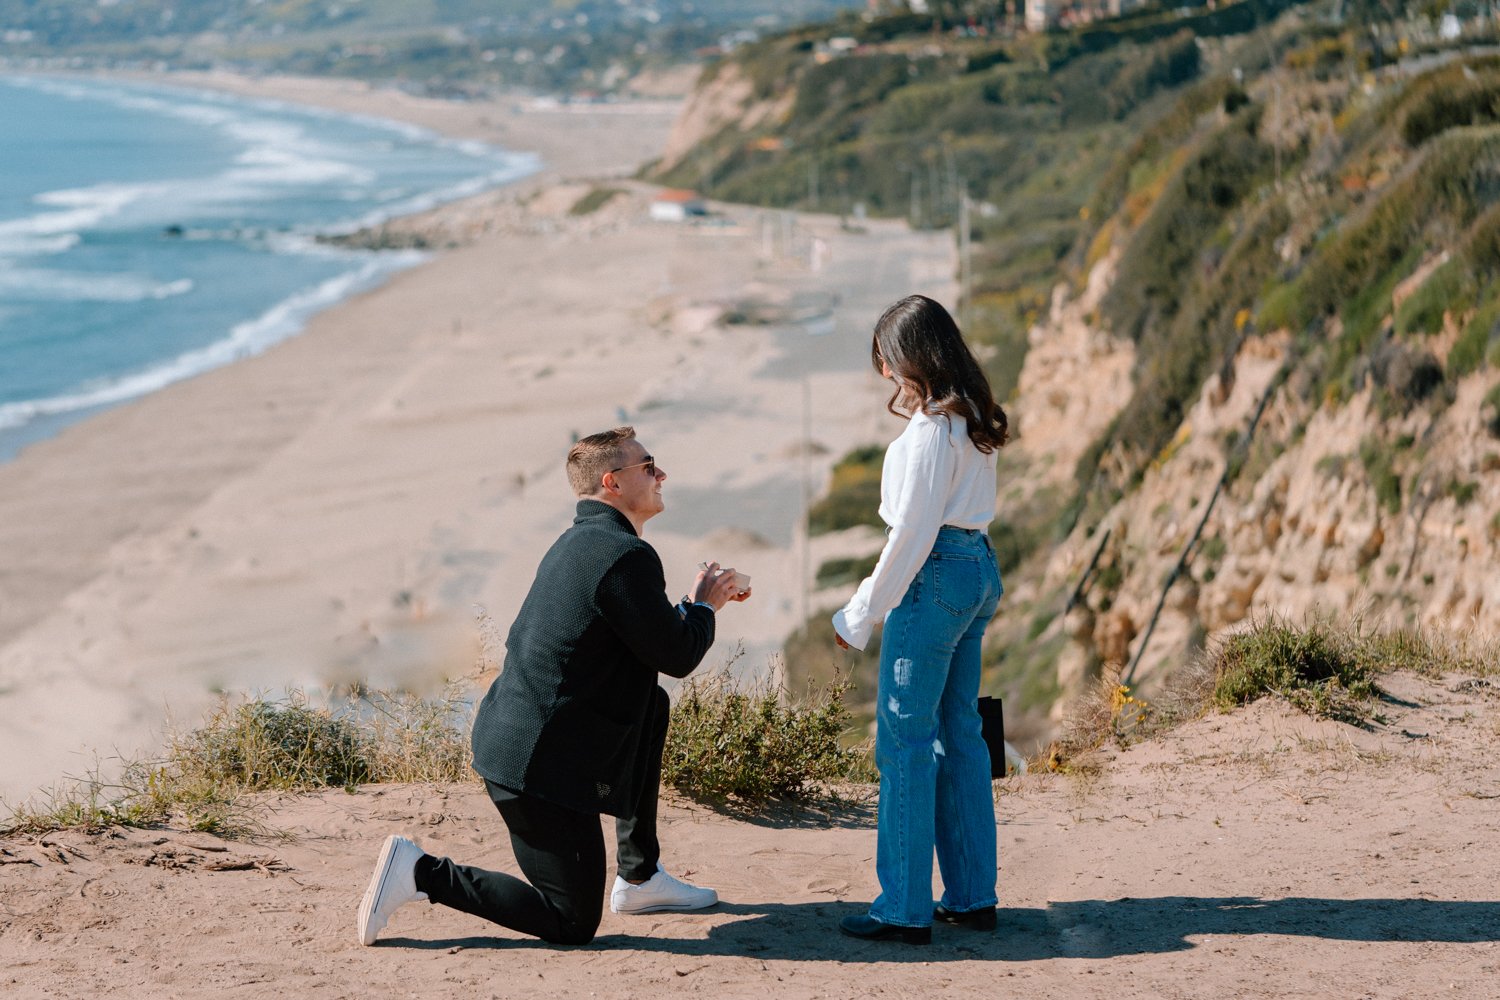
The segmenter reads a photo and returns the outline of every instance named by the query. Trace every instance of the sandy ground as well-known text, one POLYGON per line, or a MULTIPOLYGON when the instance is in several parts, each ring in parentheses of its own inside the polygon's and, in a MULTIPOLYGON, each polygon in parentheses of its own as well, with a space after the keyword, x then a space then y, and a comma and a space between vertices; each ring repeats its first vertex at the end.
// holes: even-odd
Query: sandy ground
POLYGON ((1001 928, 993 936, 941 926, 929 948, 850 941, 833 929, 839 916, 860 911, 873 896, 875 835, 868 807, 750 822, 681 801, 665 809, 663 840, 667 867, 720 890, 723 903, 704 913, 605 918, 594 944, 554 949, 444 908, 415 903, 399 910, 375 948, 355 942, 355 913, 380 841, 389 832, 406 831, 431 851, 515 873, 504 829, 477 786, 388 786, 267 800, 266 820, 292 838, 245 843, 164 829, 0 841, 0 992, 9 998, 58 997, 452 997, 820 997, 1383 998, 1500 996, 1500 908, 1494 874, 1500 864, 1500 773, 1492 749, 1500 732, 1500 689, 1452 677, 1434 681, 1398 675, 1387 680, 1386 724, 1371 731, 1311 720, 1277 701, 1191 723, 1166 737, 1115 754, 1092 776, 1035 775, 997 784, 1001 928))
POLYGON ((88 771, 92 753, 130 755, 151 747, 168 715, 190 726, 221 692, 326 689, 355 682, 425 691, 494 662, 480 651, 479 609, 502 638, 544 550, 573 517, 561 464, 572 437, 630 421, 667 471, 666 512, 647 526, 673 587, 685 590, 700 560, 717 559, 754 577, 755 598, 724 613, 711 664, 740 655, 735 668, 760 673, 811 604, 802 585, 827 553, 870 539, 819 539, 805 547, 800 527, 805 494, 820 490, 830 464, 854 445, 892 439, 900 424, 882 410, 886 392, 868 365, 868 330, 884 305, 913 290, 952 300, 953 249, 949 233, 915 234, 889 223, 849 232, 832 217, 795 217, 730 206, 714 225, 682 226, 648 221, 649 187, 613 179, 626 192, 590 216, 568 214, 596 177, 617 177, 658 148, 670 122, 671 105, 592 109, 432 102, 333 82, 212 78, 187 81, 421 121, 443 131, 541 151, 551 165, 542 177, 406 223, 457 247, 314 319, 305 333, 265 353, 92 418, 0 465, 0 603, 0 796, 14 802, 60 776, 88 771), (781 319, 768 325, 722 325, 724 309, 749 302, 781 319))

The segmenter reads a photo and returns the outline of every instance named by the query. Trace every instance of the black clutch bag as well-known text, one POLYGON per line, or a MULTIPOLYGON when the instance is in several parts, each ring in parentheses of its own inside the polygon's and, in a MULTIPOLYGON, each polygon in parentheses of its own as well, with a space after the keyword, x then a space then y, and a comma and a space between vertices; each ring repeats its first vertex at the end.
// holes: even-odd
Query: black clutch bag
POLYGON ((978 700, 978 708, 982 723, 982 737, 988 748, 991 762, 991 774, 993 778, 1003 778, 1006 774, 1007 765, 1005 753, 1005 742, 1002 699, 982 695, 978 700))

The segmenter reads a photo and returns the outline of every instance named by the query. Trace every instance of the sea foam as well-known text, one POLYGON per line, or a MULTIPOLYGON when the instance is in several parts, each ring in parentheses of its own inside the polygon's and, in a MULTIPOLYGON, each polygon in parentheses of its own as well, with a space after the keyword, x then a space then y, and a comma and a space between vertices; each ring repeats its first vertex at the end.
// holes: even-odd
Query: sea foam
POLYGON ((412 250, 383 254, 355 269, 284 299, 254 319, 235 326, 225 338, 137 372, 88 384, 75 391, 47 398, 0 404, 0 430, 18 427, 40 417, 61 415, 124 402, 159 390, 174 383, 257 354, 300 331, 308 318, 317 312, 377 283, 386 274, 419 263, 426 255, 412 250))

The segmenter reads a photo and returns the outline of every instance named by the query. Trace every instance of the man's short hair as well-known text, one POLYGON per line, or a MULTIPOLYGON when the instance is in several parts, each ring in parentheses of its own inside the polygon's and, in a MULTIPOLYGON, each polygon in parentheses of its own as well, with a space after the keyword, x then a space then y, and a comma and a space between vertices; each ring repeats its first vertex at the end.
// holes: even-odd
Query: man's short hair
POLYGON ((602 489, 602 475, 620 467, 623 457, 623 442, 636 438, 635 429, 631 426, 623 426, 592 434, 577 441, 569 451, 566 462, 566 470, 570 486, 576 496, 582 497, 596 495, 602 489))

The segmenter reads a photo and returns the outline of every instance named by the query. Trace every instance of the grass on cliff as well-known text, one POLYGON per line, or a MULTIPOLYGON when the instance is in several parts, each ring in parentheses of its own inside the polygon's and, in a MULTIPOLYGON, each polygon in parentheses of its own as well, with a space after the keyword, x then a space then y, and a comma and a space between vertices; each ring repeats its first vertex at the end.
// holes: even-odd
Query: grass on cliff
POLYGON ((1477 677, 1500 676, 1500 645, 1474 638, 1412 628, 1386 630, 1366 629, 1361 622, 1342 623, 1314 617, 1299 625, 1275 616, 1262 619, 1212 645, 1168 683, 1159 697, 1148 703, 1112 678, 1104 678, 1074 708, 1063 737, 1049 749, 1045 764, 1053 770, 1089 769, 1090 753, 1108 744, 1124 747, 1214 710, 1228 712, 1268 696, 1279 697, 1311 716, 1364 727, 1381 724, 1379 676, 1398 671, 1436 678, 1451 673, 1477 677))
MULTIPOLYGON (((313 706, 300 690, 275 699, 261 694, 222 702, 194 729, 169 732, 161 759, 125 761, 106 778, 103 766, 66 781, 10 810, 0 801, 0 835, 72 828, 99 830, 114 826, 148 827, 167 825, 229 837, 269 835, 249 795, 269 791, 294 792, 333 787, 351 791, 368 782, 473 782, 469 736, 474 706, 455 686, 434 700, 401 693, 362 690, 334 707, 313 706)), ((842 698, 848 685, 832 684, 795 699, 764 683, 737 683, 720 674, 686 683, 674 705, 663 767, 663 782, 693 797, 721 800, 733 798, 752 808, 773 799, 817 799, 835 782, 859 780, 868 750, 845 739, 850 717, 842 698)))

